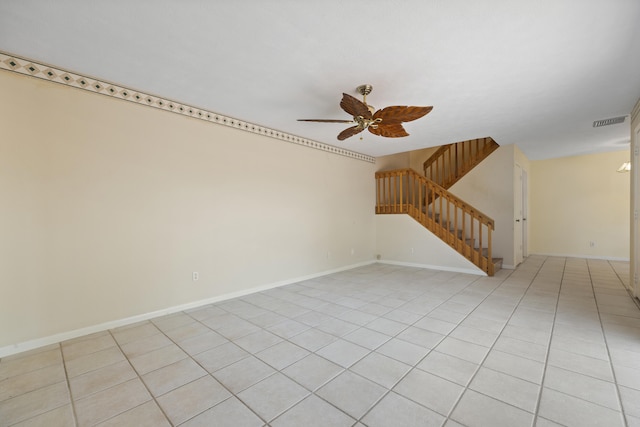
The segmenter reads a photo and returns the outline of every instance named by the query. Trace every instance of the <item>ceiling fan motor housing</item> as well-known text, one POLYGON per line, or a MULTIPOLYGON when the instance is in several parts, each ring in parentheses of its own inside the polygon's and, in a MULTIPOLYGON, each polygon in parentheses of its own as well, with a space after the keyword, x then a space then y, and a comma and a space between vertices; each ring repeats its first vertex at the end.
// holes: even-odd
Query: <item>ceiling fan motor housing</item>
POLYGON ((364 96, 369 95, 372 91, 373 88, 372 85, 366 84, 364 85, 358 86, 356 89, 357 93, 358 93, 364 96))

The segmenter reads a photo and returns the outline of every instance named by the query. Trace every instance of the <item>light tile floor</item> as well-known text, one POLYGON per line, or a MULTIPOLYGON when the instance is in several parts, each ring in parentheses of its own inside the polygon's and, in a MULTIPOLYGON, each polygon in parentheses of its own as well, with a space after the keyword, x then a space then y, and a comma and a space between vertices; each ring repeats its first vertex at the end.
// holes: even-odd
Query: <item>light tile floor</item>
POLYGON ((5 426, 274 426, 351 426, 366 427, 437 426, 541 426, 640 426, 640 311, 621 284, 627 280, 628 263, 554 257, 530 256, 516 271, 502 270, 492 278, 414 268, 375 264, 120 328, 83 337, 0 360, 0 425, 5 426))

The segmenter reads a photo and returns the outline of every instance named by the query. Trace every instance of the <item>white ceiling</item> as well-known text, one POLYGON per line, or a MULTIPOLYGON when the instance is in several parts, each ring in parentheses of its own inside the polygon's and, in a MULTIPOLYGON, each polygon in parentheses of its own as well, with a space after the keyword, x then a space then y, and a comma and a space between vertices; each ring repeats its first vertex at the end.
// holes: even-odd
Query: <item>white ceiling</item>
POLYGON ((640 95, 640 0, 324 0, 320 1, 286 0, 123 0, 101 1, 73 0, 0 0, 0 50, 253 123, 374 156, 389 154, 491 135, 500 144, 517 144, 531 160, 627 148, 629 140, 629 118, 622 124, 593 129, 592 121, 629 114, 640 95), (394 139, 378 137, 367 132, 340 143, 335 136, 348 125, 298 122, 296 118, 350 118, 338 107, 343 91, 358 97, 354 88, 366 82, 375 88, 366 100, 378 108, 393 105, 434 105, 433 111, 423 118, 405 125, 410 137, 394 139))

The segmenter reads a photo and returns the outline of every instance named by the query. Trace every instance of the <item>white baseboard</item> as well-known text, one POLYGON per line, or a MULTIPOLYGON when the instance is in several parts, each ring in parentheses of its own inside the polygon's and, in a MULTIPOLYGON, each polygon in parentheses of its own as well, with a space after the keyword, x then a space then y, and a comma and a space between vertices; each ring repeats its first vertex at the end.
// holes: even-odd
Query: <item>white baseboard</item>
POLYGON ((467 269, 463 268, 447 267, 427 264, 413 263, 381 259, 376 262, 386 264, 403 266, 412 267, 423 268, 427 269, 461 273, 470 274, 482 276, 487 276, 487 274, 478 268, 479 269, 467 269))
POLYGON ((528 255, 536 255, 554 257, 576 258, 591 259, 597 260, 616 261, 629 262, 630 260, 629 258, 619 257, 595 256, 582 255, 570 254, 543 253, 532 253, 528 255))
POLYGON ((320 277, 339 272, 376 263, 375 259, 363 262, 304 276, 288 279, 214 297, 150 312, 121 319, 114 320, 91 326, 70 331, 64 332, 11 345, 0 347, 0 358, 27 351, 83 336, 132 324, 154 318, 231 299, 236 298, 263 291, 320 277))

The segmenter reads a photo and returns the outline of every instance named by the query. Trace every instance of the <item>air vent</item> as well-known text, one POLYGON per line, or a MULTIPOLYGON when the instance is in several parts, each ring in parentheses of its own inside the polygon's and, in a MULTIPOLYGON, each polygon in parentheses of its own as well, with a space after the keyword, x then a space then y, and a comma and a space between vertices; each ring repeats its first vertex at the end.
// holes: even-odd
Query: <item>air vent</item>
POLYGON ((625 121, 626 116, 621 116, 619 117, 611 118, 600 120, 594 121, 593 123, 593 127, 599 127, 617 124, 622 123, 625 121))

